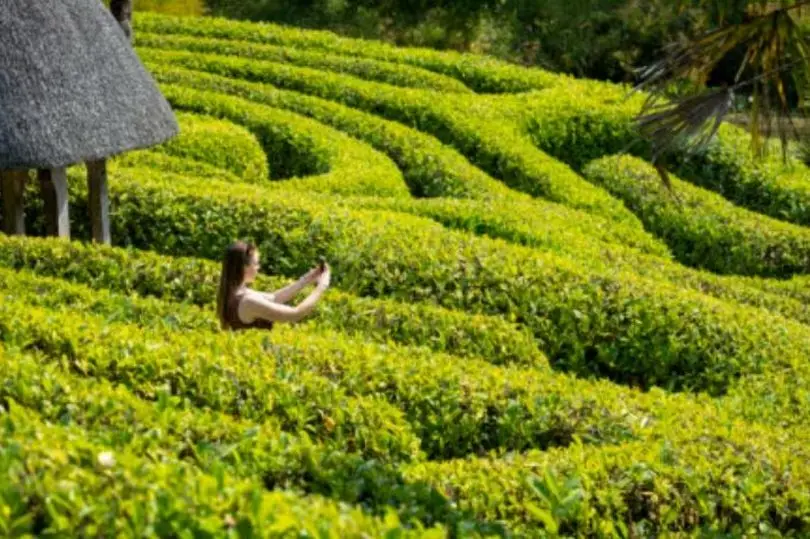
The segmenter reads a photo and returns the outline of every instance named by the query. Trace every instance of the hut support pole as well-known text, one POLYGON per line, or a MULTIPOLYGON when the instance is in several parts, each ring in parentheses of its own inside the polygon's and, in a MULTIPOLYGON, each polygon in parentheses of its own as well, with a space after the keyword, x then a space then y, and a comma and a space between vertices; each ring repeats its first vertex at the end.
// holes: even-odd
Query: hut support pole
POLYGON ((27 177, 27 170, 5 170, 0 172, 0 190, 2 188, 4 233, 12 235, 25 235, 25 230, 23 196, 25 184, 27 177))
POLYGON ((99 160, 87 162, 89 198, 89 210, 91 223, 92 237, 95 242, 107 244, 111 244, 109 213, 109 201, 107 183, 107 175, 106 160, 99 160))
POLYGON ((65 168, 55 168, 53 169, 39 169, 38 173, 41 195, 43 200, 46 226, 46 233, 51 236, 55 236, 70 239, 70 231, 67 176, 65 168))

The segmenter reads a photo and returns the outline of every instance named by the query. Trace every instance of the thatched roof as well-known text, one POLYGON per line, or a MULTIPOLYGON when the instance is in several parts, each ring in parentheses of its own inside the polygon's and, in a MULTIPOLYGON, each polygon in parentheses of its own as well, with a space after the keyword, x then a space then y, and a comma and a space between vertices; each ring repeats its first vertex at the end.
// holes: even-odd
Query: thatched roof
POLYGON ((170 107, 141 63, 117 22, 100 0, 0 0, 0 141, 0 169, 57 167, 106 157, 129 150, 155 145, 177 134, 179 128, 170 107))

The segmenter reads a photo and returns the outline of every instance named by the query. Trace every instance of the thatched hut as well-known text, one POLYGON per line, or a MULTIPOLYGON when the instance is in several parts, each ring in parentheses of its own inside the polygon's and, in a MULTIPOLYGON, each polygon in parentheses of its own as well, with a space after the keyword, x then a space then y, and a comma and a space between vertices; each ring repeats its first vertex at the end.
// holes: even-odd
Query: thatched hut
POLYGON ((49 234, 69 237, 66 167, 77 163, 87 163, 90 213, 94 241, 110 243, 106 174, 106 159, 120 153, 161 143, 177 134, 179 129, 171 108, 136 55, 125 32, 100 0, 3 0, 0 12, 0 186, 2 190, 4 230, 11 234, 25 234, 21 192, 30 169, 36 170, 45 204, 49 234))

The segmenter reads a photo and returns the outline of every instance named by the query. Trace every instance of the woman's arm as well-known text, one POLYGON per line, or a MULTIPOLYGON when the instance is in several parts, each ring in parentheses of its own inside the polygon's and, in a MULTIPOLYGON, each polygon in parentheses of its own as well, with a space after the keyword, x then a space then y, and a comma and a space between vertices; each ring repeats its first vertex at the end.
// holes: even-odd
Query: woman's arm
POLYGON ((289 306, 268 300, 263 294, 247 294, 239 303, 239 313, 247 319, 253 320, 259 318, 275 322, 298 322, 312 312, 323 293, 328 288, 330 281, 330 274, 328 268, 324 273, 319 275, 317 287, 300 303, 294 307, 289 306))
POLYGON ((296 281, 282 288, 270 293, 261 293, 267 300, 278 303, 285 304, 291 300, 305 287, 309 284, 315 281, 320 270, 316 268, 311 270, 302 276, 296 281))

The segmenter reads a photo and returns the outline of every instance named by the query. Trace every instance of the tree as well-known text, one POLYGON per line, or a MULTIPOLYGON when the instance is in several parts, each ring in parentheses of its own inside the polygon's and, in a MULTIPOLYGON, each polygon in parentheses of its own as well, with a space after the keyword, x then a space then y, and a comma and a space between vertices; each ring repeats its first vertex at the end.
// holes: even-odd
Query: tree
POLYGON ((132 0, 110 0, 110 10, 115 19, 116 19, 122 28, 127 38, 132 39, 132 29, 131 25, 132 13, 132 0))
POLYGON ((708 11, 715 29, 693 39, 671 45, 659 60, 639 70, 640 81, 635 90, 647 90, 649 94, 636 120, 642 133, 653 145, 653 163, 670 148, 677 146, 693 151, 705 145, 713 136, 741 93, 750 99, 750 130, 753 154, 758 158, 764 156, 765 140, 775 132, 781 142, 783 158, 787 158, 788 139, 799 135, 790 116, 796 100, 800 104, 810 88, 810 49, 799 19, 810 0, 673 0, 683 9, 697 6, 708 11), (719 63, 736 53, 740 60, 732 83, 713 87, 706 85, 719 63), (687 80, 703 90, 682 97, 664 98, 671 85, 687 80))

